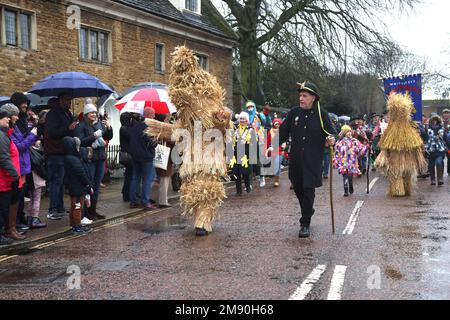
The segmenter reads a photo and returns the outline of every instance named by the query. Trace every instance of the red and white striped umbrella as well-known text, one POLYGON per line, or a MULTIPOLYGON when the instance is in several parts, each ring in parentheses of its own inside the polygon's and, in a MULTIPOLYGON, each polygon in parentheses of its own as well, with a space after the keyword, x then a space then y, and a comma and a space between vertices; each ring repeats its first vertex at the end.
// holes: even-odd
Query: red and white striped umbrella
POLYGON ((169 114, 174 113, 177 111, 175 106, 170 102, 169 97, 167 91, 163 89, 149 88, 142 88, 144 89, 139 89, 128 94, 118 101, 114 106, 119 109, 121 114, 125 112, 129 112, 138 113, 142 115, 146 107, 152 107, 155 111, 156 114, 169 114))

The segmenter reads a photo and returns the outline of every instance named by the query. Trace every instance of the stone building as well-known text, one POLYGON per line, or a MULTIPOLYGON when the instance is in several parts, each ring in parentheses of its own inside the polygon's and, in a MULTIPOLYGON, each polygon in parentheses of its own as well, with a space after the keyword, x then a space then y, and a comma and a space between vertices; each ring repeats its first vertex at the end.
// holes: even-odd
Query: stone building
POLYGON ((218 79, 227 92, 226 102, 231 108, 232 98, 232 51, 237 36, 209 0, 11 0, 0 0, 0 95, 8 96, 15 91, 27 91, 34 83, 50 74, 65 71, 82 71, 92 74, 113 87, 119 92, 139 82, 155 82, 168 83, 171 58, 170 54, 177 45, 187 45, 198 54, 200 64, 218 79))

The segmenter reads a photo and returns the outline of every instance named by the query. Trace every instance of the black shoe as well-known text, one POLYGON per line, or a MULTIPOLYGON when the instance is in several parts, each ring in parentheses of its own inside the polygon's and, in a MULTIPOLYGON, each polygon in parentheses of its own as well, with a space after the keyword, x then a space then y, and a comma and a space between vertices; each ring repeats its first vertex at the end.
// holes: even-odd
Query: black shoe
POLYGON ((325 175, 324 174, 323 179, 328 179, 328 177, 329 176, 325 175))
POLYGON ((352 194, 354 193, 353 184, 350 184, 349 187, 349 193, 352 194))
POLYGON ((242 192, 236 192, 236 196, 242 196, 242 192))
POLYGON ((348 197, 349 195, 349 193, 345 192, 344 195, 344 197, 348 197))
POLYGON ((299 232, 299 238, 308 238, 310 235, 310 231, 308 226, 301 226, 301 228, 299 232))
POLYGON ((3 236, 5 235, 0 234, 0 246, 7 245, 9 245, 13 243, 13 239, 3 236))
POLYGON ((204 236, 208 235, 208 231, 206 229, 202 228, 195 228, 195 235, 198 236, 204 236))
POLYGON ((170 208, 173 206, 169 204, 162 204, 157 206, 159 207, 157 208, 170 208))

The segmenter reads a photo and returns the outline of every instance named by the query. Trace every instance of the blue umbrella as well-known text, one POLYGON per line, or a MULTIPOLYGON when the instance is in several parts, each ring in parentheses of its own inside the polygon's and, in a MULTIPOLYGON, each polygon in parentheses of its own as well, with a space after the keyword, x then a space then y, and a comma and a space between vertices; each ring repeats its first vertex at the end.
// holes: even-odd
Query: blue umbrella
POLYGON ((0 106, 1 106, 5 104, 10 102, 10 97, 4 96, 0 96, 0 106))
POLYGON ((73 98, 86 97, 99 97, 106 94, 110 94, 114 92, 109 86, 102 82, 97 78, 89 74, 82 72, 63 72, 51 75, 41 80, 32 87, 28 92, 36 94, 42 97, 58 96, 61 93, 67 92, 71 94, 73 98))
POLYGON ((154 82, 145 82, 141 83, 138 83, 127 89, 123 92, 122 93, 117 99, 121 99, 122 98, 128 94, 139 89, 148 88, 163 89, 167 90, 167 85, 162 83, 154 82))

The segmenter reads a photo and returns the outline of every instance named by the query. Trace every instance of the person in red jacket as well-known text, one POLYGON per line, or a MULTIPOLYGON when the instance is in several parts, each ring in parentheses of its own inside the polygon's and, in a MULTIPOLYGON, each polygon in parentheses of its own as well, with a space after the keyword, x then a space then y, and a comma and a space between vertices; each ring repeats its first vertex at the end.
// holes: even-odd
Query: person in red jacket
POLYGON ((15 240, 22 240, 26 238, 16 231, 16 219, 19 197, 23 182, 20 178, 20 162, 18 149, 10 138, 13 131, 12 127, 18 118, 19 110, 14 104, 5 104, 0 109, 0 245, 10 244, 10 240, 4 238, 6 237, 15 240))

